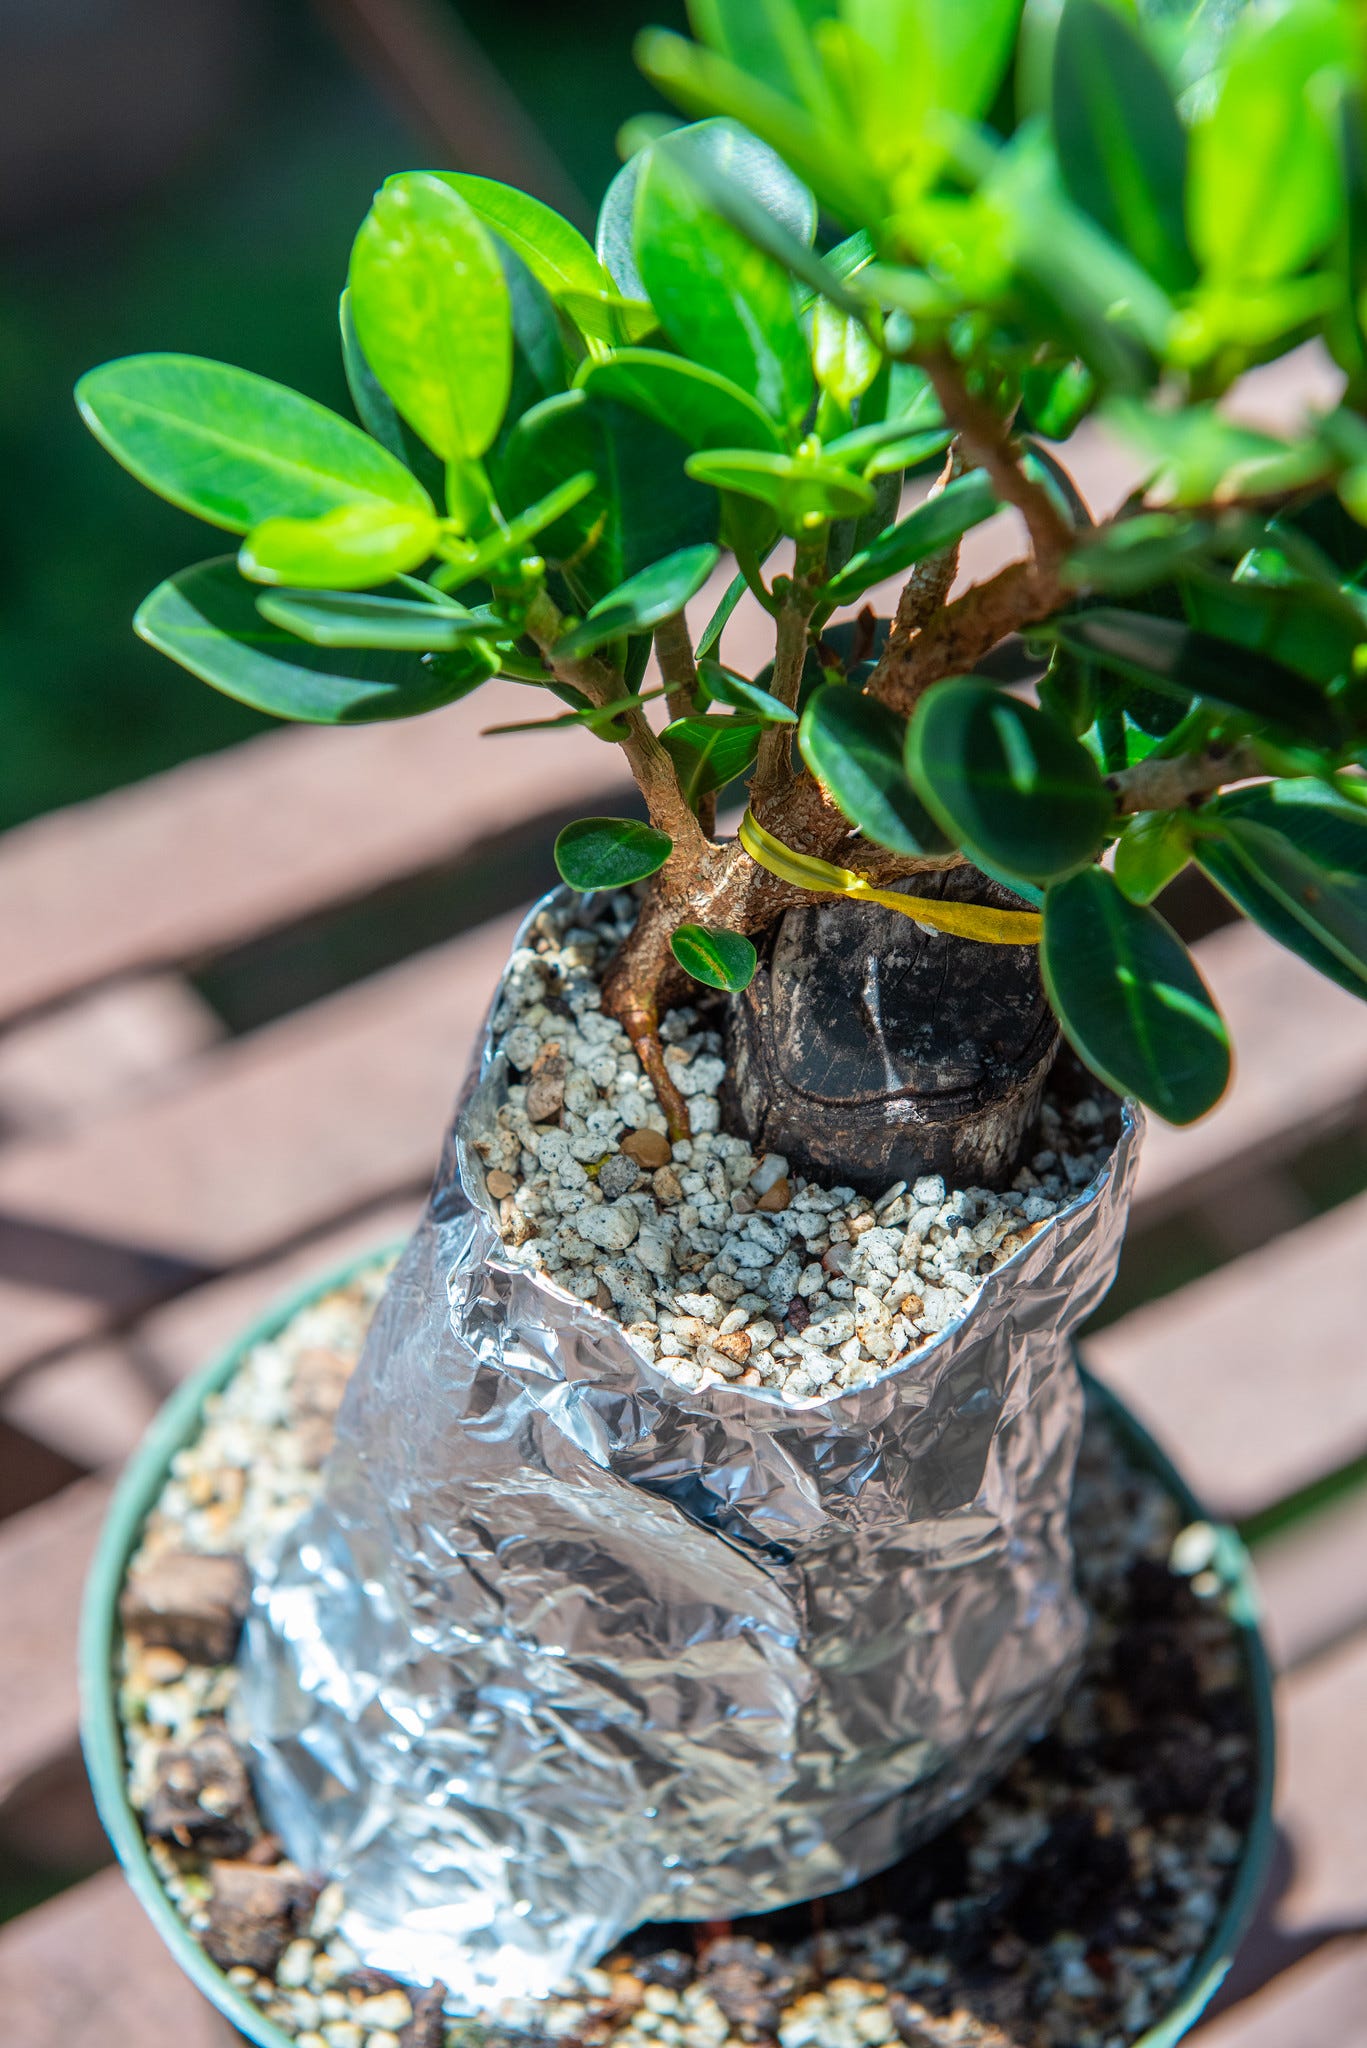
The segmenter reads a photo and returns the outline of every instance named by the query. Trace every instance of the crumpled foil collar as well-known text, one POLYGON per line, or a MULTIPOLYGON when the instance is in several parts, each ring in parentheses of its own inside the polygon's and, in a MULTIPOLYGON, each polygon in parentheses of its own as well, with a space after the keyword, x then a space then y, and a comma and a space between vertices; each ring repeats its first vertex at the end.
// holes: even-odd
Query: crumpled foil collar
POLYGON ((545 1993, 645 1919, 729 1917, 832 1891, 893 1862, 969 1803, 1056 1711, 1076 1666, 1084 1623, 1073 1587, 1067 1509, 1083 1408, 1069 1337, 1110 1285, 1124 1227, 1140 1132, 1132 1112, 1104 1173, 986 1283, 969 1314, 869 1387, 791 1406, 769 1388, 688 1390, 640 1359, 611 1318, 508 1260, 492 1222, 472 1141, 497 1110, 506 1080, 486 1034, 476 1082, 451 1128, 427 1212, 395 1271, 346 1399, 320 1497, 264 1575, 246 1634, 239 1711, 255 1749, 263 1811, 295 1859, 345 1882, 344 1935, 367 1963, 414 1982, 444 1981, 462 2012, 545 1993))

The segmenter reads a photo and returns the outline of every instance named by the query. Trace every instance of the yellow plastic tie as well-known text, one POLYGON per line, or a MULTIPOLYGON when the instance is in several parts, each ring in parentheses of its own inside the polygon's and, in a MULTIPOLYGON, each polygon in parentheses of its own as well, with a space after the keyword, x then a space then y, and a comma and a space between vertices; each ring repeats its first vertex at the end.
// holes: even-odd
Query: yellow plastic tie
POLYGON ((747 808, 739 830, 739 841, 753 860, 780 879, 807 890, 875 903, 949 935, 994 944, 1022 945, 1039 943, 1042 921, 1039 912, 1006 910, 980 905, 923 898, 875 887, 856 873, 811 856, 799 854, 767 831, 747 808))

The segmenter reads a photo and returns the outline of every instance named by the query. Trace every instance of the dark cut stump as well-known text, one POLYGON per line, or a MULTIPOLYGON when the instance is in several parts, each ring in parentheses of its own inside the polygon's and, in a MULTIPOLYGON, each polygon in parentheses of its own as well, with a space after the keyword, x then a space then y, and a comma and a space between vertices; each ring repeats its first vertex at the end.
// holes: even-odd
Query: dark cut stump
MULTIPOLYGON (((872 1192, 932 1172, 952 1185, 1005 1186, 1016 1171, 1060 1037, 1042 988, 1036 949, 951 939, 876 905, 816 898, 811 905, 786 912, 769 935, 750 989, 731 1003, 732 1114, 755 1148, 781 1153, 800 1172, 872 1192)), ((969 866, 916 877, 899 886, 904 893, 1011 908, 1025 907, 1005 889, 969 866)))

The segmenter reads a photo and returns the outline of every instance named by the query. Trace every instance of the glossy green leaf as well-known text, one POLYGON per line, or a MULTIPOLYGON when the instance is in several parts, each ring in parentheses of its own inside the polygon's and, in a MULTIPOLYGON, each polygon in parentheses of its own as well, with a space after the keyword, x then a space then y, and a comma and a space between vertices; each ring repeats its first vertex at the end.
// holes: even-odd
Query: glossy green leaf
POLYGON ((563 829, 555 841, 554 856, 559 875, 572 888, 585 892, 626 887, 660 870, 674 848, 670 836, 634 819, 595 817, 576 821, 563 829))
POLYGON ((108 363, 82 377, 75 391, 81 415, 96 437, 138 480, 182 508, 229 531, 242 533, 269 517, 313 518, 347 505, 400 506, 431 514, 431 499, 400 460, 357 427, 309 399, 253 373, 193 356, 148 353, 108 363))
POLYGON ((873 382, 882 364, 882 353, 864 325, 828 300, 819 298, 812 314, 812 351, 814 371, 819 385, 847 413, 873 382))
POLYGON ((137 611, 134 628, 146 642, 225 694, 276 717, 323 724, 356 723, 416 715, 459 698, 496 671, 497 659, 478 642, 452 653, 422 656, 406 652, 364 649, 341 651, 312 647, 260 615, 253 586, 239 576, 233 557, 224 557, 189 568, 156 588, 137 611))
POLYGON ((811 189, 819 202, 847 223, 870 226, 882 219, 883 203, 879 186, 841 136, 793 105, 784 95, 712 50, 702 48, 670 30, 647 29, 636 38, 635 59, 646 77, 668 98, 692 116, 726 116, 769 144, 811 189))
POLYGON ((1201 630, 1281 662, 1315 682, 1327 684, 1353 671, 1355 648, 1367 638, 1367 621, 1351 599, 1334 587, 1320 587, 1295 578, 1274 582, 1250 573, 1245 564, 1232 580, 1199 567, 1181 579, 1184 608, 1191 623, 1201 630))
POLYGON ((1355 995, 1367 996, 1367 811, 1316 782, 1296 780, 1257 785, 1230 792, 1204 807, 1200 823, 1218 828, 1219 837, 1197 836, 1194 856, 1206 873, 1245 913, 1281 943, 1355 995))
POLYGON ((339 323, 344 370, 353 404, 364 429, 412 472, 434 503, 441 503, 445 488, 444 465, 401 416, 369 366, 356 335, 349 290, 342 291, 339 301, 339 323))
POLYGON ((904 722, 883 705, 844 684, 827 684, 816 690, 804 708, 799 731, 799 749, 809 769, 847 817, 867 838, 897 853, 913 855, 945 850, 946 838, 910 786, 903 765, 904 722))
POLYGON ((763 728, 759 722, 742 718, 706 715, 681 718, 666 726, 659 737, 674 763, 686 800, 693 808, 705 796, 744 774, 754 762, 763 728))
POLYGON ((317 647, 394 648, 418 653, 452 651, 480 638, 498 637, 502 630, 497 616, 486 607, 473 612, 452 602, 437 603, 365 593, 336 593, 318 590, 285 590, 259 595, 256 608, 264 618, 317 647))
POLYGON ((706 451, 690 456, 686 465, 688 475, 717 489, 737 493, 770 506, 787 533, 798 534, 814 523, 857 515, 873 506, 873 486, 837 463, 818 457, 776 455, 744 448, 706 451))
POLYGON ((1129 820, 1115 848, 1114 875, 1118 886, 1129 900, 1138 903, 1150 903, 1185 867, 1191 858, 1192 840, 1189 817, 1171 812, 1140 813, 1129 820))
POLYGON ((683 440, 693 450, 742 447, 780 454, 783 444, 773 420, 745 391, 715 371, 672 354, 646 349, 622 349, 605 361, 586 364, 576 381, 588 392, 632 408, 683 440))
POLYGON ((1231 41, 1212 106, 1191 132, 1187 214, 1192 247, 1206 271, 1215 278, 1244 283, 1268 282, 1291 276, 1328 241, 1335 227, 1339 202, 1338 170, 1326 96, 1315 84, 1318 75, 1351 65, 1349 12, 1325 0, 1304 0, 1279 14, 1248 11, 1231 41))
POLYGON ((244 575, 257 582, 346 590, 372 588, 416 568, 432 554, 439 532, 437 520, 429 513, 404 507, 357 505, 341 507, 316 519, 269 518, 251 530, 239 550, 238 565, 244 575))
POLYGON ((1168 689, 1207 700, 1317 742, 1333 744, 1339 729, 1331 704, 1311 682, 1280 663, 1169 619, 1139 612, 1100 608, 1053 620, 1047 629, 1050 636, 1108 669, 1150 688, 1168 689))
POLYGON ((511 305, 502 267, 491 238, 470 206, 448 183, 430 173, 406 173, 389 181, 378 193, 353 245, 349 281, 356 334, 372 370, 408 422, 438 454, 447 460, 477 458, 489 448, 499 430, 510 393, 512 372, 511 305))
POLYGON ((905 759, 910 783, 933 816, 970 857, 979 850, 996 868, 1030 880, 1049 881, 1092 859, 1102 846, 1113 817, 1113 802, 1087 749, 1048 714, 974 677, 940 683, 926 693, 908 727, 905 759))
MULTIPOLYGON (((744 196, 804 246, 810 245, 816 230, 816 206, 811 192, 773 149, 733 121, 707 120, 672 133, 685 141, 695 179, 712 171, 730 192, 744 196)), ((635 247, 636 208, 641 177, 653 153, 653 145, 630 158, 610 183, 600 210, 596 238, 599 257, 620 291, 630 299, 644 300, 650 297, 637 263, 635 247)), ((715 189, 707 186, 704 195, 715 198, 715 189)))
POLYGON ((554 651, 559 658, 578 658, 625 634, 646 630, 677 613, 700 590, 721 559, 719 549, 711 544, 682 549, 636 574, 593 606, 584 622, 561 638, 554 651))
POLYGON ((527 413, 492 459, 500 502, 507 514, 533 504, 574 474, 587 471, 597 480, 593 492, 537 535, 541 553, 569 578, 581 601, 596 602, 640 570, 680 549, 719 539, 720 505, 716 493, 684 474, 688 447, 678 436, 616 401, 580 389, 544 402, 527 413))
POLYGON ((797 714, 769 691, 756 682, 741 676, 702 654, 698 663, 700 677, 709 700, 728 706, 745 714, 756 715, 767 724, 797 724, 797 714))
POLYGON ((1184 214, 1187 138, 1165 76, 1135 24, 1109 0, 1065 0, 1054 49, 1052 113, 1060 170, 1070 198, 1170 292, 1192 284, 1196 271, 1187 243, 1184 214))
POLYGON ((813 376, 806 338, 798 319, 793 285, 787 271, 711 208, 690 172, 687 158, 670 141, 656 147, 641 174, 635 213, 635 248, 640 272, 665 332, 687 357, 718 370, 753 395, 778 423, 791 429, 801 424, 813 396, 813 376))
POLYGON ((1155 910, 1129 902, 1105 869, 1092 867, 1055 884, 1046 892, 1040 962, 1047 994, 1068 1039, 1089 1067, 1120 1094, 1135 1096, 1172 1124, 1190 1124, 1215 1105, 1229 1083, 1230 1051, 1227 1029, 1185 946, 1155 910))
POLYGON ((862 131, 878 162, 898 164, 945 131, 933 116, 947 114, 973 119, 986 114, 1005 73, 1014 44, 1022 0, 973 0, 973 4, 944 5, 944 0, 843 0, 841 16, 848 28, 852 59, 847 74, 858 99, 862 131))
POLYGON ((554 299, 562 299, 567 292, 594 294, 610 288, 612 281, 583 235, 552 208, 523 191, 490 178, 463 172, 436 172, 431 174, 458 194, 486 226, 493 229, 554 299))
POLYGON ((898 524, 890 528, 852 558, 845 568, 825 586, 824 597, 837 605, 851 602, 869 587, 952 545, 962 534, 991 515, 997 508, 997 499, 985 471, 973 471, 953 480, 898 524))
POLYGON ((748 587, 744 573, 738 573, 732 580, 703 631, 695 650, 695 656, 700 661, 712 654, 719 645, 725 628, 748 587))
POLYGON ((678 964, 695 979, 706 986, 736 994, 748 987, 757 967, 757 952, 750 940, 741 934, 721 928, 687 924, 677 927, 670 940, 671 950, 678 964))

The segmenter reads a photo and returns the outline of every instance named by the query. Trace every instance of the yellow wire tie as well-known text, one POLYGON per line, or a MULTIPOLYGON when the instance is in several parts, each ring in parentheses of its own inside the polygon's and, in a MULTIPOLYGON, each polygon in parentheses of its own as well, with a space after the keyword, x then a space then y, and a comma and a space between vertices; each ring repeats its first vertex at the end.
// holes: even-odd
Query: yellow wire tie
POLYGON ((920 924, 953 936, 1000 945, 1038 944, 1042 921, 1039 912, 1000 909, 982 905, 928 899, 874 887, 866 878, 829 862, 798 853, 766 830, 747 808, 739 830, 739 841, 751 858, 779 879, 806 890, 874 903, 905 915, 920 924))

